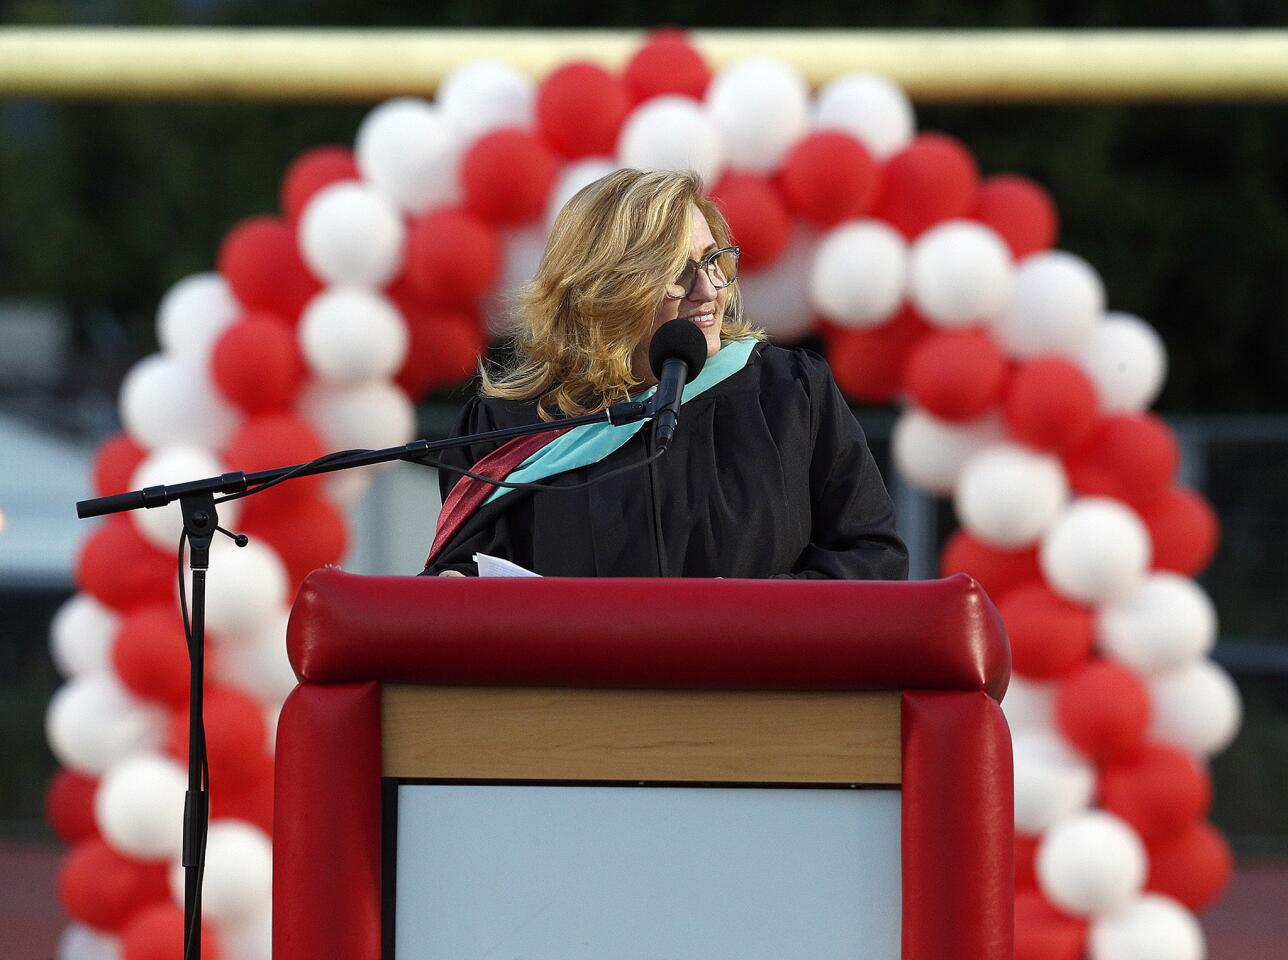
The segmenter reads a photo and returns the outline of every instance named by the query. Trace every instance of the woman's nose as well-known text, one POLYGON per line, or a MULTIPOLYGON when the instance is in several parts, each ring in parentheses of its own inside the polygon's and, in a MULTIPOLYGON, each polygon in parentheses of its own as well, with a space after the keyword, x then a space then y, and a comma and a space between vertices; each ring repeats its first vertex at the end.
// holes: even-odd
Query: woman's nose
POLYGON ((687 298, 696 303, 703 303, 714 299, 717 293, 717 289, 714 284, 707 269, 703 268, 696 271, 696 275, 691 289, 687 298))

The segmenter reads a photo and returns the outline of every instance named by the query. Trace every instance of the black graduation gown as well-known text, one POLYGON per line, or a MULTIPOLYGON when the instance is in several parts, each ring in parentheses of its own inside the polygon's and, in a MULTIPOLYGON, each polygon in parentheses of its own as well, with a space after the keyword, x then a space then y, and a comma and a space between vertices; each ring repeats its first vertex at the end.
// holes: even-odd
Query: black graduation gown
MULTIPOLYGON (((860 427, 840 395, 825 361, 812 351, 759 344, 742 370, 682 405, 677 433, 667 453, 653 464, 575 491, 513 491, 479 508, 424 573, 452 570, 475 575, 475 552, 503 557, 545 576, 907 579, 907 550, 896 532, 893 506, 860 427)), ((536 422, 536 403, 475 397, 464 407, 453 436, 536 422)), ((578 483, 647 457, 653 451, 651 424, 646 424, 632 440, 598 463, 549 478, 546 483, 578 483)), ((468 468, 500 444, 492 443, 442 451, 443 462, 468 468)), ((439 478, 444 499, 461 476, 444 470, 439 478)))

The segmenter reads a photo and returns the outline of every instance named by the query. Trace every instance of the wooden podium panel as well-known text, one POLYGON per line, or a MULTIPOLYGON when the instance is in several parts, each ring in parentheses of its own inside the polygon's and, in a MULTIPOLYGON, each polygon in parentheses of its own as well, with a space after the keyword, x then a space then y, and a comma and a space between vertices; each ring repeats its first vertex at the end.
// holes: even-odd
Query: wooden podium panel
POLYGON ((901 692, 753 692, 415 686, 388 684, 382 687, 382 773, 385 777, 502 780, 621 780, 898 785, 901 780, 901 692))
POLYGON ((709 955, 696 945, 719 943, 738 957, 848 957, 861 948, 872 960, 898 958, 900 922, 899 787, 902 777, 901 691, 761 691, 480 687, 382 684, 380 690, 381 771, 384 782, 383 958, 481 958, 493 948, 518 957, 617 955, 632 960, 709 955))

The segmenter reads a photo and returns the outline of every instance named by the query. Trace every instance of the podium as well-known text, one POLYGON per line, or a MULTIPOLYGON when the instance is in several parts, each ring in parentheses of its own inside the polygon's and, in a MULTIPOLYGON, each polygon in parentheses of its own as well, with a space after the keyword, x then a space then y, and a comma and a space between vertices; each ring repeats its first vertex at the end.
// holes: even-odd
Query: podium
MULTIPOLYGON (((895 908, 893 951, 906 960, 1004 960, 1013 954, 1013 830, 1011 741, 998 703, 1009 678, 1009 650, 998 612, 978 585, 967 576, 920 582, 363 577, 328 568, 309 575, 292 609, 287 648, 300 682, 283 707, 277 732, 272 946, 276 960, 410 958, 400 949, 393 902, 412 867, 451 870, 441 853, 398 856, 398 838, 413 835, 397 804, 427 785, 442 819, 427 826, 450 832, 471 860, 504 859, 516 812, 535 802, 542 811, 523 823, 546 823, 552 810, 577 823, 580 799, 594 795, 618 803, 631 824, 676 824, 680 849, 726 823, 784 824, 779 850, 793 848, 802 819, 850 828, 864 796, 896 816, 896 877, 868 879, 895 908)), ((616 843, 611 820, 586 824, 585 836, 616 843)), ((800 890, 831 888, 832 881, 806 878, 800 890)), ((743 852, 725 839, 722 849, 735 862, 743 852)), ((513 886, 540 886, 515 872, 513 886)), ((646 874, 638 858, 621 869, 646 874)), ((592 892, 604 882, 578 875, 592 892)))

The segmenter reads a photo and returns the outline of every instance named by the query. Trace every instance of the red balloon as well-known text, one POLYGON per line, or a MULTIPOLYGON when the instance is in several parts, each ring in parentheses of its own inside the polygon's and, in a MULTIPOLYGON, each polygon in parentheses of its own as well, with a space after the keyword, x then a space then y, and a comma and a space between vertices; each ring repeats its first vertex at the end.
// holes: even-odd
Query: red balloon
POLYGON ((1005 418, 1008 430, 1019 441, 1037 449, 1060 452, 1084 441, 1096 426, 1098 413, 1096 389, 1090 378, 1074 363, 1059 357, 1041 357, 1022 364, 1011 378, 1004 403, 1005 418))
POLYGON ((404 270, 384 290, 384 295, 393 303, 408 322, 415 315, 434 309, 433 301, 423 297, 413 288, 404 270))
POLYGON ((143 539, 128 516, 118 514, 108 518, 83 542, 76 564, 75 582, 78 588, 91 594, 96 600, 117 611, 124 611, 147 601, 168 599, 172 597, 177 579, 177 540, 175 554, 164 553, 143 539))
POLYGON ((871 208, 876 198, 879 180, 879 168, 864 145, 849 133, 833 130, 825 130, 810 134, 797 143, 785 159, 779 178, 784 197, 791 212, 819 226, 826 227, 866 214, 871 208))
POLYGON ((1031 678, 1045 680, 1063 675, 1083 663, 1089 655, 1093 646, 1095 620, 1093 611, 1059 597, 1040 581, 1011 589, 998 605, 1011 643, 1012 668, 1018 673, 1031 678))
POLYGON ((741 246, 740 270, 756 271, 776 262, 787 247, 791 236, 791 221, 779 195, 768 179, 754 174, 734 173, 723 177, 711 191, 711 198, 721 210, 729 224, 735 242, 741 246))
POLYGON ((1141 680, 1128 668, 1106 660, 1088 662, 1071 674, 1060 686, 1056 696, 1055 711, 1058 725, 1065 738, 1082 753, 1102 764, 1127 755, 1140 748, 1148 727, 1150 713, 1149 696, 1141 680))
POLYGON ((1054 245, 1058 231, 1058 214, 1054 201, 1042 187, 1028 178, 1016 175, 1000 175, 986 179, 980 187, 970 216, 996 231, 1004 239, 1016 260, 1034 252, 1049 249, 1054 245))
POLYGON ((189 697, 189 662, 181 615, 172 600, 145 605, 130 611, 121 622, 112 649, 112 662, 121 681, 132 692, 145 700, 157 701, 177 707, 187 704, 189 697))
POLYGON ((305 379, 306 371, 293 330, 267 313, 250 313, 224 331, 216 342, 212 356, 213 379, 221 394, 244 413, 255 414, 288 409, 295 394, 305 379))
MULTIPOLYGON (((268 745, 263 707, 250 695, 231 687, 211 685, 204 692, 204 710, 207 754, 213 795, 221 789, 243 790, 264 776, 268 745)), ((167 750, 186 765, 188 757, 189 712, 185 709, 172 712, 168 731, 167 750)))
POLYGON ((66 768, 59 768, 46 789, 44 808, 46 819, 59 837, 69 846, 99 835, 94 812, 94 797, 99 781, 66 768))
POLYGON ((910 307, 905 306, 895 317, 878 327, 867 329, 850 329, 828 324, 823 327, 830 364, 837 383, 844 394, 854 400, 865 403, 886 403, 892 401, 903 389, 904 367, 911 352, 920 341, 931 334, 932 328, 910 307))
POLYGON ((134 472, 145 457, 147 451, 125 433, 117 433, 103 442, 95 452, 92 470, 95 493, 99 496, 115 495, 133 489, 130 480, 134 472))
POLYGON ((1201 911, 1214 903, 1229 884, 1234 864, 1230 847, 1221 834, 1208 822, 1196 821, 1166 842, 1149 848, 1149 871, 1146 888, 1173 898, 1195 912, 1201 911))
POLYGON ((471 146, 461 162, 460 173, 466 208, 481 219, 498 225, 517 224, 533 219, 542 213, 556 175, 556 157, 538 137, 521 130, 503 129, 484 135, 471 146))
POLYGON ((1070 482, 1074 489, 1083 494, 1112 497, 1140 507, 1147 506, 1163 494, 1175 474, 1179 461, 1179 447, 1171 430, 1161 418, 1149 413, 1114 415, 1101 421, 1089 438, 1066 457, 1065 462, 1070 482))
POLYGON ((420 400, 428 390, 463 383, 477 372, 478 359, 487 347, 479 320, 471 313, 460 311, 409 312, 406 317, 409 334, 408 357, 395 379, 414 401, 420 400))
POLYGON ((574 159, 595 155, 614 155, 619 130, 629 110, 630 102, 626 87, 622 81, 597 64, 573 61, 549 73, 537 91, 535 108, 539 133, 553 149, 567 158, 574 159))
POLYGON ((345 516, 332 502, 321 496, 311 496, 280 508, 254 511, 245 515, 239 527, 253 537, 262 537, 276 552, 285 566, 292 586, 298 585, 309 572, 320 567, 341 562, 348 545, 348 530, 345 516))
POLYGON ((1152 564, 1155 569, 1174 571, 1187 576, 1195 576, 1207 567, 1216 551, 1220 533, 1219 519, 1209 502, 1200 494, 1190 488, 1169 488, 1141 511, 1141 516, 1149 531, 1153 545, 1152 564))
POLYGON ((280 194, 280 207, 292 222, 298 219, 314 195, 325 187, 335 182, 360 179, 360 174, 352 150, 341 146, 320 146, 302 153, 290 165, 283 179, 280 194))
MULTIPOLYGON (((122 931, 120 947, 120 960, 182 960, 184 953, 184 911, 170 901, 147 907, 131 917, 122 931)), ((202 960, 219 960, 219 941, 209 926, 202 923, 200 936, 202 960)))
POLYGON ((1015 905, 1016 934, 1014 960, 1082 960, 1087 934, 1087 921, 1067 916, 1054 908, 1037 891, 1024 891, 1017 894, 1015 905))
POLYGON ((475 300, 494 286, 499 276, 502 259, 501 240, 495 228, 464 211, 456 210, 435 210, 411 221, 407 240, 406 283, 411 293, 429 305, 473 308, 475 300))
POLYGON ((1020 550, 1004 550, 985 543, 962 528, 952 534, 945 545, 940 562, 940 575, 944 577, 960 572, 968 574, 978 581, 995 603, 999 602, 1015 587, 1041 578, 1036 546, 1020 550))
MULTIPOLYGON (((268 413, 244 421, 224 450, 224 459, 231 469, 248 473, 271 468, 305 463, 321 456, 326 451, 313 428, 300 417, 287 413, 268 413)), ((247 500, 245 518, 256 512, 262 513, 284 508, 314 495, 320 486, 322 477, 313 475, 293 478, 247 500)))
POLYGON ((140 909, 160 900, 168 900, 168 863, 148 863, 129 858, 117 852, 102 839, 94 836, 77 844, 60 865, 57 888, 60 901, 70 918, 101 931, 117 931, 140 909))
POLYGON ((665 28, 651 33, 644 44, 632 57, 625 68, 623 80, 632 104, 637 104, 652 97, 668 94, 684 95, 700 101, 704 98, 712 73, 701 54, 690 42, 685 31, 665 28))
POLYGON ((1041 838, 1017 832, 1015 836, 1015 884, 1017 892, 1037 889, 1036 864, 1036 854, 1041 838))
POLYGON ((1147 843, 1152 845, 1173 837, 1205 816, 1211 804, 1212 788, 1209 774, 1191 755, 1175 747, 1161 744, 1150 744, 1137 753, 1108 765, 1101 771, 1099 783, 1099 805, 1130 823, 1147 843))
POLYGON ((305 305, 323 286, 309 271, 298 252, 294 228, 282 219, 261 216, 249 219, 234 227, 225 238, 218 255, 218 268, 231 287, 235 297, 244 307, 266 311, 294 322, 305 305))
POLYGON ((909 394, 918 405, 939 418, 951 421, 970 420, 978 417, 994 406, 1000 396, 1007 372, 1006 357, 991 336, 980 330, 936 331, 921 341, 910 353, 904 371, 905 385, 909 394))
POLYGON ((924 133, 916 137, 913 142, 889 159, 882 174, 882 183, 874 210, 875 216, 888 222, 911 240, 936 222, 965 216, 974 205, 979 183, 978 166, 968 149, 957 139, 941 133, 924 133))
POLYGON ((263 769, 244 784, 235 789, 222 789, 211 792, 211 817, 217 819, 236 819, 251 823, 265 831, 271 838, 273 826, 274 789, 272 757, 265 755, 263 769))

